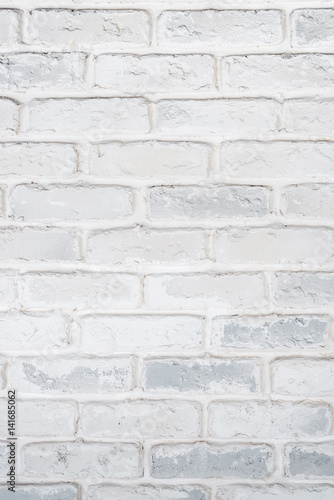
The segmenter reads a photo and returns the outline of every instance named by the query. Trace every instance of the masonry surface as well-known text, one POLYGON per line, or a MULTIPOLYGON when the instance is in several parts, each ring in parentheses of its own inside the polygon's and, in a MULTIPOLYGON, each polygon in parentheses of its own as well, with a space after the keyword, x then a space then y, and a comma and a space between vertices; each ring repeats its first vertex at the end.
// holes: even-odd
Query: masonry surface
POLYGON ((334 450, 333 427, 334 377, 333 333, 334 265, 334 4, 332 0, 76 0, 0 0, 0 499, 14 498, 6 487, 7 389, 17 389, 18 481, 17 500, 334 500, 334 450))

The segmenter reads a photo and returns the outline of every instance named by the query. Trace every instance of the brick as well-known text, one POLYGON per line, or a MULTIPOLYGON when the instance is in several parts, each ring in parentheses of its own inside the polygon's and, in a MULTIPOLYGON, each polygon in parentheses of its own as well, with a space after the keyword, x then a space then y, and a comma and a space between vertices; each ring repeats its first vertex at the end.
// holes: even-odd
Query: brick
POLYGON ((79 258, 78 247, 75 234, 71 231, 55 229, 46 229, 26 228, 22 229, 16 228, 14 229, 6 229, 0 230, 0 258, 2 261, 11 260, 20 260, 29 261, 33 260, 46 261, 54 260, 69 261, 74 261, 79 258))
POLYGON ((242 349, 296 349, 300 350, 307 349, 318 349, 324 347, 327 340, 329 328, 328 321, 324 318, 313 316, 274 316, 253 317, 255 316, 243 317, 227 317, 219 316, 213 319, 213 324, 211 340, 211 344, 215 350, 220 349, 223 351, 227 348, 242 349))
POLYGON ((141 284, 139 278, 135 276, 127 274, 115 274, 81 273, 77 272, 75 273, 61 273, 55 274, 47 273, 35 274, 33 273, 24 275, 22 286, 22 301, 24 307, 41 308, 62 308, 79 309, 94 308, 99 309, 112 308, 129 309, 138 307, 141 301, 141 284))
POLYGON ((5 385, 6 366, 6 359, 4 358, 0 358, 0 389, 3 389, 5 385))
POLYGON ((119 92, 125 92, 141 94, 149 92, 188 91, 192 91, 214 90, 214 62, 213 57, 205 55, 152 55, 136 56, 128 54, 124 55, 105 54, 97 57, 95 69, 95 82, 97 86, 119 92))
POLYGON ((77 157, 76 152, 73 146, 69 144, 45 143, 34 143, 0 143, 0 175, 14 176, 19 175, 33 177, 46 177, 50 176, 57 177, 67 177, 76 172, 77 166, 77 157))
POLYGON ((0 313, 0 327, 1 331, 0 348, 5 350, 20 349, 28 350, 31 349, 45 349, 47 350, 67 347, 69 341, 68 324, 68 320, 64 317, 58 314, 44 314, 42 315, 30 314, 17 311, 10 311, 5 313, 0 313))
MULTIPOLYGON (((334 184, 312 184, 304 185, 300 184, 286 187, 282 192, 281 210, 283 215, 289 217, 306 217, 312 219, 332 219, 334 215, 334 206, 332 202, 334 194, 334 184)), ((326 249, 323 248, 323 244, 319 243, 319 252, 322 257, 326 249)))
MULTIPOLYGON (((75 432, 76 422, 77 416, 75 403, 64 401, 40 400, 31 401, 18 399, 16 403, 17 414, 19 415, 17 422, 16 435, 20 437, 29 436, 62 437, 73 436, 75 432)), ((4 419, 0 425, 0 434, 7 437, 7 423, 4 419)), ((4 416, 7 410, 7 399, 2 399, 0 403, 1 412, 4 416)))
POLYGON ((327 180, 333 178, 334 174, 333 163, 332 159, 334 154, 334 143, 318 141, 317 142, 297 141, 273 141, 269 142, 245 141, 227 141, 222 144, 221 153, 221 174, 226 174, 233 178, 259 178, 259 182, 263 177, 279 179, 286 177, 295 179, 299 181, 303 178, 312 179, 315 177, 323 177, 327 180))
POLYGON ((168 187, 155 187, 150 190, 149 203, 149 217, 152 219, 171 219, 175 220, 194 219, 214 219, 243 217, 248 218, 258 218, 263 217, 269 213, 269 204, 268 197, 269 193, 266 188, 254 186, 227 186, 217 185, 213 187, 182 186, 168 187))
POLYGON ((7 446, 7 442, 0 442, 0 476, 2 481, 5 482, 7 481, 8 465, 7 461, 8 459, 8 454, 7 450, 8 450, 7 446))
POLYGON ((128 177, 126 178, 145 177, 182 178, 205 177, 207 171, 209 160, 209 146, 200 143, 180 142, 170 142, 146 141, 144 142, 117 142, 92 146, 90 157, 90 166, 89 170, 90 174, 102 177, 128 177))
POLYGON ((201 344, 202 330, 202 321, 200 317, 184 316, 179 315, 175 316, 137 315, 122 316, 100 315, 93 315, 82 318, 81 323, 81 345, 84 351, 88 353, 111 353, 119 351, 144 351, 148 350, 161 351, 167 351, 179 349, 193 349, 200 348, 201 344))
POLYGON ((275 295, 277 305, 289 308, 298 307, 303 309, 315 307, 330 306, 334 304, 334 273, 302 273, 278 273, 274 280, 276 295, 275 295))
POLYGON ((142 99, 130 98, 110 98, 64 99, 61 98, 57 99, 35 100, 28 106, 29 114, 29 131, 43 131, 51 133, 57 132, 72 131, 74 132, 91 130, 92 132, 101 134, 103 131, 124 132, 140 132, 144 133, 149 131, 148 106, 146 102, 142 99), (44 119, 47 115, 48 119, 44 119))
POLYGON ((0 274, 0 307, 10 307, 14 301, 16 297, 16 281, 14 275, 10 275, 0 274))
MULTIPOLYGON (((78 490, 76 486, 72 485, 55 485, 57 484, 49 485, 24 485, 20 480, 19 490, 16 490, 16 495, 21 496, 22 500, 78 500, 78 490)), ((2 500, 12 500, 13 494, 12 492, 8 490, 7 486, 0 486, 0 495, 2 500)))
POLYGON ((133 486, 98 485, 89 487, 87 500, 110 500, 111 498, 119 500, 147 500, 148 498, 151 500, 209 500, 209 492, 199 487, 189 487, 185 486, 173 487, 154 485, 156 486, 133 486))
POLYGON ((278 360, 272 363, 272 385, 274 394, 289 395, 300 397, 316 397, 329 396, 332 394, 334 381, 334 359, 311 359, 295 358, 297 359, 278 360))
POLYGON ((137 226, 130 229, 122 229, 93 234, 88 240, 87 262, 100 262, 108 264, 125 264, 133 265, 143 263, 169 263, 174 265, 192 262, 199 262, 205 258, 205 233, 201 231, 177 230, 179 231, 167 230, 154 230, 144 229, 137 226))
POLYGON ((18 42, 19 34, 18 29, 19 31, 19 11, 14 10, 0 9, 0 45, 7 46, 13 45, 18 42))
POLYGON ((11 100, 0 98, 0 130, 6 132, 16 132, 18 125, 18 105, 11 100))
POLYGON ((245 445, 239 444, 219 445, 202 443, 192 444, 168 445, 155 446, 152 450, 152 458, 151 473, 152 477, 165 479, 180 478, 215 478, 266 479, 272 470, 272 452, 270 447, 266 445, 245 445))
POLYGON ((297 9, 292 14, 292 47, 305 46, 310 46, 316 48, 332 48, 334 40, 334 9, 297 9))
POLYGON ((56 185, 44 186, 22 185, 15 188, 12 195, 12 201, 14 217, 24 220, 59 220, 63 219, 72 220, 113 220, 126 217, 132 214, 132 193, 128 188, 112 186, 83 185, 79 186, 70 186, 56 185))
POLYGON ((116 358, 98 358, 94 359, 88 358, 44 358, 16 358, 10 368, 11 383, 15 387, 19 387, 21 393, 85 393, 106 393, 118 391, 125 391, 132 388, 133 383, 132 376, 132 363, 130 359, 116 358))
POLYGON ((246 229, 235 229, 219 231, 215 232, 213 238, 213 257, 217 262, 242 264, 246 263, 269 264, 289 264, 293 263, 312 264, 320 264, 331 261, 334 255, 334 232, 325 229, 286 227, 277 229, 273 227, 264 227, 266 228, 246 229))
POLYGON ((84 443, 79 441, 75 443, 45 443, 27 445, 23 448, 24 468, 24 476, 34 477, 74 479, 83 478, 99 479, 116 478, 135 478, 142 475, 141 459, 139 448, 133 444, 114 444, 84 443))
POLYGON ((264 55, 259 55, 235 56, 223 59, 223 66, 222 75, 224 86, 243 90, 272 89, 278 90, 285 89, 300 89, 326 87, 332 87, 334 82, 334 56, 329 54, 300 54, 264 55))
POLYGON ((65 88, 82 87, 85 61, 85 56, 78 53, 51 53, 47 54, 31 53, 21 53, 19 54, 8 54, 0 56, 0 88, 8 90, 19 91, 32 88, 44 89, 53 88, 65 88))
POLYGON ((197 10, 193 11, 164 11, 158 19, 158 40, 161 45, 179 44, 197 46, 227 47, 250 46, 256 47, 279 43, 282 37, 282 14, 276 10, 197 10))
POLYGON ((222 359, 215 358, 199 359, 174 359, 166 360, 160 359, 150 360, 146 361, 144 386, 148 391, 179 392, 218 394, 251 394, 259 391, 259 383, 260 369, 254 361, 248 360, 222 359))
POLYGON ((279 436, 281 438, 291 438, 320 437, 325 436, 330 432, 331 422, 331 412, 328 406, 322 404, 286 403, 282 402, 272 403, 267 401, 259 402, 254 401, 246 402, 225 402, 215 402, 209 405, 209 436, 215 438, 252 438, 275 439, 279 436))
POLYGON ((326 136, 331 137, 334 124, 334 100, 327 99, 316 99, 312 100, 302 99, 291 99, 284 103, 285 128, 287 132, 299 133, 303 137, 308 138, 313 135, 326 136))
POLYGON ((174 439, 199 437, 200 429, 200 406, 196 403, 177 401, 154 401, 143 400, 139 401, 129 401, 117 403, 93 403, 84 405, 82 411, 82 428, 84 435, 91 437, 106 437, 116 439, 174 439))
POLYGON ((164 275, 148 276, 146 290, 147 303, 150 308, 154 310, 161 309, 175 309, 179 310, 186 309, 204 309, 216 307, 230 309, 241 307, 245 308, 258 307, 265 302, 263 278, 260 275, 252 274, 190 274, 188 275, 164 275))
POLYGON ((114 46, 122 45, 145 46, 149 44, 149 18, 146 12, 138 10, 83 10, 61 9, 40 9, 32 11, 29 28, 31 39, 31 43, 41 43, 46 45, 73 46, 82 46, 89 47, 102 45, 104 47, 110 44, 114 46))
POLYGON ((204 134, 235 134, 240 137, 243 134, 252 134, 274 132, 278 130, 278 114, 280 109, 280 105, 272 100, 266 99, 236 99, 176 100, 161 101, 157 105, 157 118, 159 131, 163 133, 180 133, 189 135, 204 134))
POLYGON ((301 443, 288 445, 286 449, 287 458, 288 462, 287 467, 287 476, 302 479, 312 479, 333 478, 334 474, 334 446, 333 442, 316 443, 308 444, 301 443))
POLYGON ((314 485, 300 486, 296 486, 273 484, 275 485, 263 486, 239 486, 228 488, 223 487, 219 489, 217 496, 217 500, 238 500, 241 498, 244 500, 275 500, 275 498, 279 498, 281 500, 327 500, 334 492, 334 488, 330 486, 314 485))

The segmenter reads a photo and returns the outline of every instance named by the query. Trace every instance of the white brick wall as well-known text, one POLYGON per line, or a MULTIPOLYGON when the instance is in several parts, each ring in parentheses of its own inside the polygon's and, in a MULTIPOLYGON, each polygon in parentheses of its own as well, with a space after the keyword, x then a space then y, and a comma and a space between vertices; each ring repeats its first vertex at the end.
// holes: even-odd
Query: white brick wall
POLYGON ((17 389, 18 500, 332 500, 334 496, 334 358, 333 353, 334 251, 334 4, 332 0, 136 0, 0 0, 0 500, 15 498, 6 488, 7 390, 17 389))

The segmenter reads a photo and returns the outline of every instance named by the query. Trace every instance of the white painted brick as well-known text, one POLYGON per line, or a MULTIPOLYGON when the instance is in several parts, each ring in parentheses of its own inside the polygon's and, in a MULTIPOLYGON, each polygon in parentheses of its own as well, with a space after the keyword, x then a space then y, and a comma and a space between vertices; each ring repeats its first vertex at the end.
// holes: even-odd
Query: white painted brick
POLYGON ((306 404, 302 403, 298 404, 280 402, 272 403, 267 401, 263 402, 249 401, 251 402, 215 402, 209 405, 209 436, 215 438, 256 438, 263 439, 290 438, 321 437, 329 434, 331 426, 331 412, 329 406, 318 404, 306 404))
POLYGON ((267 228, 241 229, 236 229, 220 231, 215 232, 213 238, 213 255, 216 261, 226 263, 234 263, 283 264, 297 263, 320 264, 331 261, 334 255, 334 233, 330 230, 310 228, 286 228, 277 229, 273 227, 265 227, 267 228))
POLYGON ((334 488, 331 486, 315 485, 299 486, 301 487, 296 486, 273 484, 275 485, 263 486, 247 486, 223 487, 219 489, 218 493, 217 500, 238 500, 242 498, 242 500, 313 500, 327 500, 334 494, 334 488))
POLYGON ((254 186, 227 186, 217 185, 213 187, 183 186, 177 186, 155 187, 150 190, 149 203, 149 217, 152 219, 171 219, 176 220, 193 219, 197 220, 202 219, 218 219, 230 217, 232 218, 243 217, 248 218, 252 217, 257 218, 263 217, 269 213, 269 192, 266 188, 254 186))
POLYGON ((149 41, 149 19, 148 14, 144 11, 136 10, 91 10, 53 9, 41 9, 39 10, 34 10, 31 15, 29 31, 30 31, 31 43, 40 43, 49 45, 53 44, 63 46, 85 46, 90 48, 97 45, 101 45, 105 47, 110 44, 113 46, 125 45, 142 46, 148 45, 149 41))
POLYGON ((306 309, 319 306, 332 306, 334 303, 334 273, 301 273, 278 273, 274 280, 274 287, 276 294, 276 303, 281 306, 289 308, 294 307, 306 309))
MULTIPOLYGON (((73 436, 75 432, 76 421, 77 417, 75 404, 72 402, 45 400, 36 401, 18 399, 16 404, 17 416, 18 414, 16 433, 17 437, 31 436, 62 437, 73 436)), ((4 419, 0 425, 0 434, 5 437, 7 436, 7 423, 4 419)), ((4 416, 7 410, 7 400, 1 398, 0 403, 1 412, 4 416)))
POLYGON ((262 133, 278 131, 278 116, 280 105, 271 100, 265 99, 222 99, 190 100, 176 100, 162 101, 157 104, 157 118, 159 131, 163 133, 181 133, 189 135, 204 134, 222 134, 233 133, 238 135, 262 133))
POLYGON ((0 55, 0 88, 5 89, 21 91, 30 88, 38 88, 42 89, 53 88, 70 88, 83 86, 83 79, 85 60, 85 56, 78 53, 67 53, 63 54, 59 53, 42 54, 36 53, 22 53, 16 54, 0 55))
POLYGON ((332 395, 334 380, 334 359, 307 359, 299 358, 297 359, 281 359, 272 363, 272 389, 275 394, 284 395, 290 395, 298 397, 323 397, 332 395))
POLYGON ((18 42, 19 34, 18 32, 19 28, 19 11, 14 10, 10 10, 0 9, 0 45, 7 46, 13 45, 18 42))
POLYGON ((93 315, 82 318, 81 323, 81 345, 83 350, 90 354, 94 353, 98 354, 128 351, 143 351, 152 350, 167 351, 181 349, 193 349, 200 348, 202 337, 202 319, 198 317, 186 316, 179 315, 173 316, 158 316, 154 315, 128 316, 93 315))
POLYGON ((334 82, 334 56, 327 54, 301 54, 293 55, 289 54, 279 55, 264 55, 254 55, 227 57, 223 61, 222 80, 228 87, 237 88, 242 90, 249 89, 253 90, 262 89, 298 89, 326 87, 332 87, 334 82))
POLYGON ((300 133, 302 137, 308 138, 313 135, 327 136, 331 136, 334 125, 334 100, 318 99, 311 100, 303 99, 293 99, 284 103, 285 127, 288 132, 300 133))
POLYGON ((334 475, 334 442, 324 442, 322 443, 301 443, 289 445, 286 448, 287 461, 286 468, 286 473, 287 477, 299 479, 319 479, 328 478, 332 479, 334 475))
POLYGON ((141 286, 140 279, 134 275, 126 274, 116 274, 82 273, 77 272, 73 273, 60 273, 56 274, 48 273, 33 273, 24 275, 22 282, 22 302, 25 308, 52 308, 84 309, 88 308, 103 309, 107 308, 118 309, 124 309, 137 308, 141 301, 141 286))
POLYGON ((7 450, 8 450, 7 446, 7 442, 0 442, 0 476, 2 481, 5 482, 7 479, 6 474, 7 476, 8 470, 8 463, 7 465, 8 455, 7 450))
POLYGON ((282 16, 279 10, 196 10, 194 11, 167 11, 162 13, 158 21, 158 40, 161 45, 182 44, 196 46, 228 47, 249 46, 255 47, 279 43, 282 37, 282 16))
POLYGON ((87 262, 100 262, 110 264, 121 264, 130 265, 144 263, 169 263, 174 265, 183 264, 191 262, 199 262, 205 258, 205 233, 200 231, 170 230, 152 230, 141 228, 137 226, 134 228, 117 230, 94 234, 88 238, 87 262))
POLYGON ((282 191, 282 197, 281 210, 284 216, 291 217, 306 217, 312 219, 332 219, 334 215, 334 206, 333 202, 334 192, 334 184, 312 184, 302 185, 289 186, 282 191))
POLYGON ((0 99, 0 130, 4 132, 16 132, 18 125, 18 105, 11 100, 7 99, 0 99))
POLYGON ((110 404, 94 403, 83 406, 82 413, 82 429, 85 436, 94 437, 106 437, 116 439, 174 439, 199 437, 200 429, 200 408, 198 404, 189 402, 159 400, 161 401, 133 401, 110 404))
POLYGON ((148 500, 146 499, 155 500, 209 500, 209 492, 203 488, 198 487, 184 486, 175 487, 167 486, 161 486, 157 485, 153 486, 126 486, 102 485, 91 486, 88 491, 88 495, 87 500, 110 500, 111 498, 114 500, 148 500))
POLYGON ((188 309, 205 309, 215 307, 221 308, 222 311, 240 307, 248 308, 257 307, 265 303, 265 296, 263 279, 260 275, 252 274, 191 274, 189 275, 157 275, 148 277, 146 289, 148 306, 153 309, 175 309, 179 310, 188 309))
POLYGON ((37 260, 46 261, 53 260, 72 261, 78 259, 78 251, 75 234, 70 231, 54 229, 46 230, 42 229, 30 228, 16 229, 8 229, 0 230, 0 259, 4 261, 13 259, 26 260, 37 260))
POLYGON ((35 477, 72 479, 85 478, 97 479, 118 478, 136 478, 142 475, 141 457, 139 447, 133 444, 106 444, 79 442, 73 443, 62 443, 34 444, 28 445, 23 448, 24 467, 24 476, 35 477))
POLYGON ((84 393, 89 394, 102 393, 106 393, 131 389, 133 384, 132 373, 132 364, 131 359, 119 358, 55 358, 40 357, 38 358, 16 358, 9 368, 12 387, 19 387, 20 392, 25 393, 50 393, 54 394, 71 393, 84 393))
POLYGON ((15 188, 12 195, 12 201, 14 217, 24 220, 60 220, 64 219, 71 220, 112 220, 126 217, 132 213, 132 194, 130 189, 122 187, 110 186, 84 185, 70 186, 58 185, 42 186, 22 185, 15 188))
POLYGON ((15 275, 10 275, 0 274, 0 307, 8 307, 12 304, 16 297, 16 282, 15 275))
POLYGON ((44 143, 34 143, 4 143, 0 144, 0 175, 6 175, 11 176, 20 175, 32 177, 45 177, 49 176, 60 177, 67 177, 76 172, 77 166, 77 155, 73 146, 68 144, 44 143))
POLYGON ((221 153, 221 173, 234 178, 260 178, 265 177, 279 179, 286 177, 298 180, 305 178, 310 179, 318 176, 329 179, 334 177, 333 157, 334 155, 334 144, 330 142, 308 142, 276 141, 270 142, 240 141, 230 142, 227 141, 222 144, 221 153))
POLYGON ((102 177, 125 177, 129 178, 144 177, 181 178, 205 177, 207 171, 209 159, 209 146, 199 143, 175 142, 164 142, 150 141, 148 142, 133 142, 123 143, 118 142, 93 146, 90 155, 90 174, 102 177))
MULTIPOLYGON (((20 481, 19 489, 16 490, 16 496, 20 495, 24 500, 78 500, 78 490, 76 486, 67 484, 67 485, 56 484, 48 485, 25 485, 20 481)), ((13 493, 7 489, 7 486, 0 486, 0 495, 2 500, 12 500, 13 493)))
MULTIPOLYGON (((5 379, 6 373, 6 359, 4 358, 0 358, 0 389, 3 389, 5 385, 6 381, 5 379)), ((1 464, 0 466, 1 468, 1 464)))
POLYGON ((332 48, 334 41, 334 9, 327 8, 329 9, 299 9, 294 11, 292 15, 292 44, 294 47, 303 46, 308 46, 316 48, 332 48))
POLYGON ((193 360, 185 359, 171 359, 167 360, 159 359, 148 360, 145 367, 144 386, 147 391, 172 393, 183 392, 188 392, 194 394, 251 394, 259 392, 259 385, 260 369, 254 360, 240 360, 228 359, 208 358, 202 359, 198 358, 193 360))
POLYGON ((31 349, 53 349, 67 346, 69 342, 68 323, 68 319, 58 314, 42 314, 44 315, 30 314, 14 311, 4 313, 0 313, 0 328, 1 332, 0 343, 0 348, 5 350, 20 349, 28 350, 31 349))
POLYGON ((95 69, 95 82, 97 86, 104 88, 108 88, 118 92, 137 93, 141 94, 151 92, 214 90, 214 61, 211 56, 203 55, 148 55, 144 56, 122 55, 115 55, 110 54, 98 56, 95 69))
POLYGON ((281 349, 285 350, 296 349, 300 350, 309 349, 319 349, 325 346, 327 340, 329 328, 328 322, 325 318, 314 316, 277 316, 276 315, 260 317, 253 316, 245 317, 227 317, 219 316, 213 319, 211 339, 211 343, 216 352, 217 348, 224 352, 226 348, 241 349, 281 349))
POLYGON ((165 479, 177 477, 178 478, 205 478, 266 479, 271 472, 273 467, 272 458, 272 449, 267 445, 254 445, 236 444, 220 445, 201 442, 194 444, 166 445, 156 446, 152 448, 152 454, 151 475, 155 478, 160 478, 165 479))
POLYGON ((71 131, 75 132, 89 130, 101 133, 102 131, 127 132, 148 132, 149 128, 148 111, 147 103, 142 99, 130 98, 126 99, 116 98, 111 98, 71 99, 58 99, 36 100, 29 105, 30 131, 37 131, 56 132, 71 131))

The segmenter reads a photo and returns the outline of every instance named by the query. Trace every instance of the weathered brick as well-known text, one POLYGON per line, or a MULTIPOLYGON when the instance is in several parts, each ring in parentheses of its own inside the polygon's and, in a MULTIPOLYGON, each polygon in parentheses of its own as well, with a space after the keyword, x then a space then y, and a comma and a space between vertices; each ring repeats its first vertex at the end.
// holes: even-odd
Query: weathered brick
POLYGON ((120 351, 140 351, 153 350, 165 351, 179 349, 193 349, 200 348, 202 337, 202 321, 200 317, 186 316, 179 315, 175 316, 139 315, 118 316, 102 315, 93 315, 82 318, 81 323, 81 345, 84 351, 88 353, 110 353, 120 351))
POLYGON ((196 403, 181 401, 166 401, 162 400, 156 401, 140 400, 142 401, 131 401, 116 403, 93 403, 84 405, 82 409, 82 428, 84 435, 91 437, 106 437, 116 439, 174 439, 199 437, 200 431, 200 406, 196 403))
POLYGON ((334 494, 334 488, 330 486, 316 485, 299 486, 291 485, 285 485, 273 484, 275 485, 263 486, 245 486, 223 487, 218 490, 217 496, 217 500, 245 500, 277 500, 327 500, 334 494))
POLYGON ((201 358, 189 360, 187 359, 172 359, 168 360, 156 359, 146 361, 144 379, 144 386, 149 391, 162 391, 170 393, 175 392, 205 393, 214 394, 249 394, 259 392, 259 385, 260 369, 256 361, 248 360, 222 359, 216 358, 201 358))
POLYGON ((295 10, 292 14, 292 44, 294 47, 301 46, 309 46, 315 48, 332 48, 334 40, 334 9, 323 9, 301 9, 295 10))
POLYGON ((287 445, 286 452, 288 462, 287 467, 286 474, 288 477, 292 477, 300 479, 322 479, 327 477, 332 479, 334 475, 334 446, 333 442, 316 443, 306 444, 302 443, 287 445))
MULTIPOLYGON (((16 490, 15 493, 18 498, 20 497, 24 500, 78 500, 78 488, 73 485, 61 485, 57 484, 47 485, 25 485, 20 481, 19 489, 16 490)), ((12 500, 13 495, 12 491, 9 491, 7 486, 0 486, 0 496, 2 500, 12 500)))
POLYGON ((247 445, 235 444, 223 445, 207 444, 202 442, 194 444, 167 445, 155 446, 152 450, 152 456, 151 475, 155 478, 169 479, 176 478, 215 478, 266 479, 272 470, 272 451, 270 447, 266 445, 247 445))
POLYGON ((6 132, 12 133, 17 131, 18 125, 18 105, 11 100, 2 98, 0 100, 0 130, 6 132))
POLYGON ((91 486, 88 490, 88 495, 87 500, 110 500, 111 498, 119 500, 148 500, 146 499, 155 500, 209 500, 209 492, 203 488, 198 487, 178 486, 180 487, 164 486, 157 485, 153 486, 132 486, 96 485, 98 486, 91 486))
POLYGON ((334 304, 334 273, 311 273, 301 272, 299 273, 278 273, 274 279, 275 291, 275 296, 277 305, 289 308, 298 307, 304 309, 332 305, 334 304))
POLYGON ((296 403, 260 401, 240 402, 225 402, 215 402, 209 405, 209 435, 214 438, 253 438, 274 439, 278 437, 283 438, 290 438, 321 437, 329 434, 331 426, 331 412, 328 405, 313 403, 296 403))
POLYGON ((298 133, 302 137, 309 138, 313 135, 320 136, 321 139, 326 136, 331 137, 334 124, 334 100, 330 99, 307 99, 301 98, 288 100, 283 104, 284 113, 284 117, 285 128, 287 132, 298 133))
POLYGON ((0 307, 10 307, 14 301, 16 297, 16 282, 15 275, 0 274, 0 307))
POLYGON ((132 388, 133 383, 132 376, 132 361, 128 358, 64 358, 44 358, 17 358, 12 364, 10 368, 11 380, 14 387, 19 387, 21 393, 92 393, 105 393, 119 391, 125 391, 132 388))
MULTIPOLYGON (((310 184, 304 185, 300 184, 300 185, 289 186, 283 190, 282 197, 281 210, 284 216, 289 217, 306 217, 312 219, 332 219, 334 216, 334 207, 333 203, 334 189, 334 184, 310 184)), ((325 249, 323 247, 324 245, 319 242, 319 250, 321 255, 323 255, 325 249)))
POLYGON ((13 45, 18 42, 19 36, 19 21, 20 15, 18 10, 0 9, 0 45, 4 46, 8 46, 13 45))

